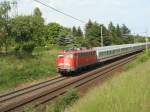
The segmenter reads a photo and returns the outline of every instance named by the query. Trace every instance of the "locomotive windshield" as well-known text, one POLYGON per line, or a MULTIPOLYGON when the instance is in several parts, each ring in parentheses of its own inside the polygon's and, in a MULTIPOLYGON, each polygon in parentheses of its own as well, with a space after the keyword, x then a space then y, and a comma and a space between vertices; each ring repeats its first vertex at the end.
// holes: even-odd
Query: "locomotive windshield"
POLYGON ((66 55, 61 54, 57 56, 59 57, 57 58, 65 58, 72 59, 73 58, 73 54, 64 54, 66 55))
POLYGON ((64 57, 71 59, 73 58, 73 54, 66 54, 66 56, 64 57))

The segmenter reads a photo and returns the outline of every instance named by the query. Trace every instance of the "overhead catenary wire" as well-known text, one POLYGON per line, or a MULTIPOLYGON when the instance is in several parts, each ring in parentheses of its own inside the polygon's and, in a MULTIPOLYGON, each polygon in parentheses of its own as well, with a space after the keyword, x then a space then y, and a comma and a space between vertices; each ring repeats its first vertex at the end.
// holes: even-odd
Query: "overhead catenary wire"
POLYGON ((34 0, 34 1, 43 5, 53 10, 66 16, 73 19, 82 23, 86 23, 86 22, 71 15, 57 9, 47 4, 42 2, 39 0, 34 0))

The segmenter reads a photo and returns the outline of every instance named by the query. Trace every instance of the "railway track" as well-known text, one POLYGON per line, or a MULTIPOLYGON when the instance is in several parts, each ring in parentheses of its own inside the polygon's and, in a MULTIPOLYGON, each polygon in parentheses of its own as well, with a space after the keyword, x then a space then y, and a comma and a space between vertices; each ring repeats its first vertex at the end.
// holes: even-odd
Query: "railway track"
POLYGON ((10 92, 0 95, 0 103, 14 98, 28 93, 32 91, 34 91, 43 87, 45 87, 58 82, 61 81, 65 80, 66 78, 67 77, 63 77, 59 76, 60 77, 56 77, 52 79, 50 79, 46 81, 44 81, 40 83, 35 84, 31 86, 20 89, 10 92))
POLYGON ((72 88, 77 88, 86 83, 96 79, 99 78, 104 78, 106 74, 115 70, 119 67, 129 62, 134 59, 135 59, 138 54, 134 54, 136 55, 132 55, 123 59, 121 59, 113 63, 109 64, 97 69, 87 73, 74 77, 59 77, 39 83, 29 87, 25 88, 1 95, 0 96, 0 112, 3 112, 14 111, 14 110, 23 106, 34 102, 34 106, 38 106, 45 103, 49 101, 66 92, 67 89, 72 88))

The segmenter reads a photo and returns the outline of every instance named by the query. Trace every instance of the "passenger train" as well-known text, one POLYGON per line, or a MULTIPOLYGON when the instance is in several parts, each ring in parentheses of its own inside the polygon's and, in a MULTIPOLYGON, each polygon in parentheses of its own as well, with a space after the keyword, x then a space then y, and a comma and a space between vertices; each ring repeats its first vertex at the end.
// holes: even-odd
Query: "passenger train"
POLYGON ((87 67, 104 61, 109 60, 113 58, 118 57, 122 55, 125 55, 133 52, 140 51, 144 50, 146 47, 146 45, 149 49, 150 45, 150 42, 146 43, 142 43, 130 44, 118 45, 102 47, 96 47, 89 50, 81 49, 77 49, 60 51, 56 60, 57 66, 57 71, 62 74, 67 74, 79 71, 80 70, 87 67))

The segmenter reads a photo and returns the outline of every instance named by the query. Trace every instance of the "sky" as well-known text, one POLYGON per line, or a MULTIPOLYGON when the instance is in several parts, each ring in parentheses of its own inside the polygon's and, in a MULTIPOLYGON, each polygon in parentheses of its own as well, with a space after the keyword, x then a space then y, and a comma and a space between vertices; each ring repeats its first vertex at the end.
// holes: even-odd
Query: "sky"
MULTIPOLYGON (((82 20, 87 22, 90 18, 92 21, 96 21, 103 24, 108 25, 111 20, 114 24, 126 24, 131 30, 133 34, 137 34, 146 35, 145 31, 149 36, 150 34, 150 0, 41 0, 41 1, 54 7, 62 11, 82 20)), ((44 17, 46 21, 46 23, 53 22, 57 22, 67 27, 78 26, 82 26, 80 27, 84 28, 85 24, 67 17, 44 6, 38 3, 37 3, 33 0, 17 0, 18 2, 18 11, 19 15, 23 15, 32 14, 35 7, 39 7, 42 12, 44 17)), ((4 1, 5 0, 0 0, 0 1, 4 1)))

